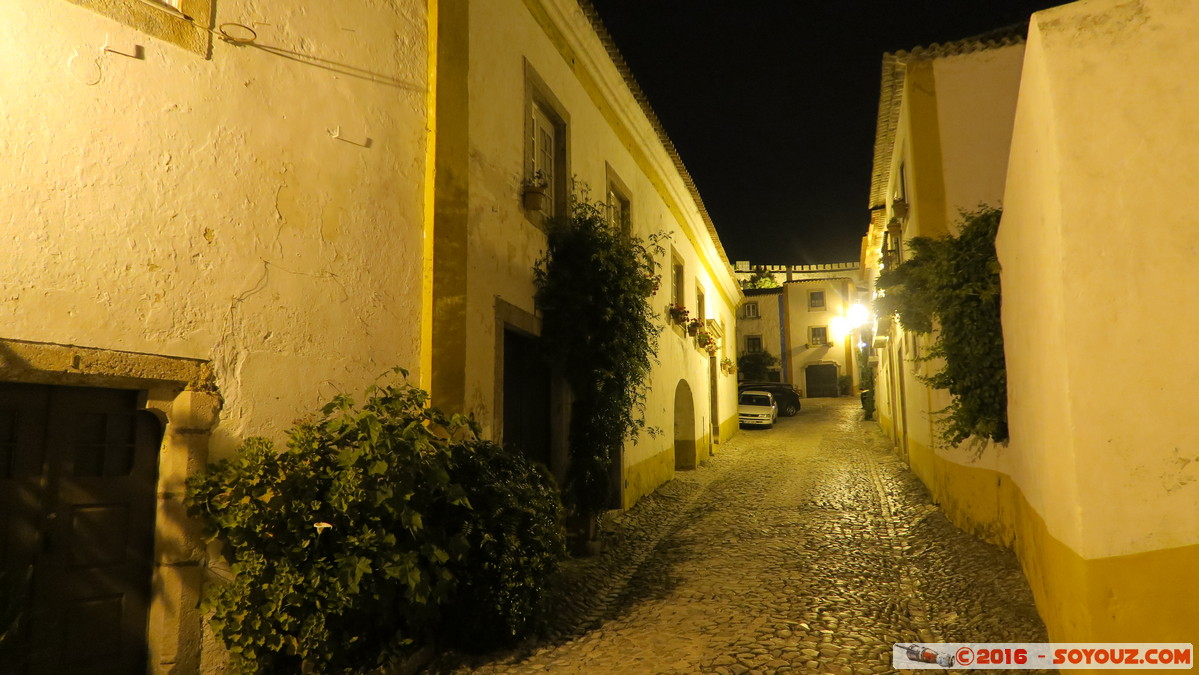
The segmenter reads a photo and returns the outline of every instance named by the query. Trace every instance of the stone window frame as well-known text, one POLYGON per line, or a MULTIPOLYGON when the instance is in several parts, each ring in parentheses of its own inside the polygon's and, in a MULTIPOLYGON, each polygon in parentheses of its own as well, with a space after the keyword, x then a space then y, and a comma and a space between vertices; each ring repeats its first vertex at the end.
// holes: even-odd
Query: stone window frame
POLYGON ((764 347, 761 335, 747 335, 745 339, 746 354, 760 353, 764 351, 764 347))
POLYGON ((808 326, 808 344, 815 346, 819 346, 827 344, 830 340, 829 337, 828 326, 808 326), (822 331, 823 335, 823 340, 816 340, 816 331, 822 331))
POLYGON ((627 235, 632 233, 631 191, 609 163, 605 162, 606 186, 605 201, 607 205, 607 215, 610 222, 619 228, 622 233, 627 235))
POLYGON ((217 424, 222 404, 210 362, 198 359, 0 338, 0 382, 139 390, 139 408, 154 414, 163 425, 163 442, 159 450, 151 582, 146 641, 149 670, 156 672, 164 667, 177 668, 182 672, 196 672, 200 669, 202 617, 198 606, 203 585, 211 580, 209 562, 212 558, 198 522, 188 516, 183 501, 188 476, 207 465, 210 436, 217 424))
POLYGON ((211 28, 214 16, 214 0, 175 0, 171 2, 152 0, 66 0, 72 3, 90 10, 156 38, 206 58, 211 58, 212 39, 211 28))
POLYGON ((525 180, 531 181, 536 170, 537 162, 535 158, 536 143, 534 139, 537 127, 537 114, 546 117, 555 130, 552 179, 549 189, 549 205, 538 214, 529 213, 525 214, 539 227, 546 218, 565 213, 569 204, 570 148, 570 114, 543 79, 526 59, 524 63, 524 99, 523 160, 525 180))

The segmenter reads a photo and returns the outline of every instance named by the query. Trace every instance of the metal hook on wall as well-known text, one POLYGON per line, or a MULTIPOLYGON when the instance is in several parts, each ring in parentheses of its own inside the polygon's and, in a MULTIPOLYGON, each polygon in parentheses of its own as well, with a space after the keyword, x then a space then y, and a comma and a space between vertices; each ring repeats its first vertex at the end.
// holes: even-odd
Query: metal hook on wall
POLYGON ((350 144, 365 148, 370 148, 373 142, 371 138, 367 137, 364 142, 357 142, 341 136, 340 124, 334 129, 327 129, 327 131, 333 139, 339 140, 350 144))

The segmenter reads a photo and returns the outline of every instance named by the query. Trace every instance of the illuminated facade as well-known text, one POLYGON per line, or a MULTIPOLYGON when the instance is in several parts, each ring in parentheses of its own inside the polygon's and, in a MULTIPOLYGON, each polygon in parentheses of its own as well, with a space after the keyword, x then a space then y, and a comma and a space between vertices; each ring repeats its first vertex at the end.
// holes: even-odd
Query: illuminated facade
POLYGON ((1189 32, 1199 19, 1199 6, 1162 0, 1129 4, 1113 0, 1091 0, 1033 14, 1026 47, 1013 38, 986 44, 974 41, 885 56, 871 203, 873 223, 863 245, 864 267, 874 270, 902 259, 902 241, 924 234, 943 234, 956 206, 970 208, 981 202, 1005 207, 996 244, 1001 270, 1010 438, 1006 444, 982 449, 935 447, 926 411, 945 405, 944 392, 930 391, 915 379, 911 360, 927 343, 880 317, 875 341, 880 348, 877 406, 880 423, 953 523, 1016 550, 1053 642, 1196 642, 1199 638, 1199 594, 1191 580, 1199 564, 1199 457, 1190 438, 1196 411, 1191 395, 1199 358, 1176 338, 1189 331, 1195 272, 1189 200, 1196 161, 1194 121, 1178 112, 1199 101, 1199 85, 1176 65, 1199 57, 1189 32))
POLYGON ((848 393, 857 392, 860 382, 861 359, 866 358, 861 348, 866 309, 861 304, 867 298, 858 263, 838 263, 786 266, 753 266, 741 260, 737 264, 737 275, 743 282, 755 274, 770 274, 781 286, 776 289, 746 290, 746 299, 738 315, 738 350, 742 354, 763 349, 780 359, 771 376, 797 387, 805 397, 825 397, 842 395, 841 378, 848 376, 851 382, 848 393))
MULTIPOLYGON (((337 392, 357 393, 392 366, 401 364, 447 410, 474 413, 490 437, 511 442, 515 428, 560 473, 565 429, 563 386, 533 363, 538 329, 531 270, 545 243, 541 214, 563 210, 575 176, 608 202, 614 219, 637 234, 669 231, 665 287, 652 301, 663 309, 676 296, 718 336, 730 335, 741 294, 706 211, 669 141, 588 11, 572 0, 342 2, 310 6, 181 0, 159 6, 139 0, 14 0, 0 5, 4 90, 0 110, 14 158, 0 167, 6 190, 0 200, 10 236, 4 250, 0 398, 41 420, 101 419, 136 434, 138 481, 118 510, 80 503, 74 523, 145 542, 129 563, 135 591, 106 609, 140 615, 140 624, 122 622, 129 649, 154 672, 215 672, 222 667, 221 651, 203 633, 196 600, 215 560, 182 509, 183 482, 206 462, 228 456, 247 435, 275 436, 337 392), (515 397, 540 411, 528 418, 511 413, 515 397), (542 178, 543 205, 523 193, 542 178), (125 506, 140 519, 118 519, 125 506)), ((718 367, 731 346, 710 355, 665 319, 646 420, 666 433, 628 444, 613 475, 618 507, 627 507, 683 468, 694 466, 737 430, 735 378, 718 367)), ((43 495, 2 502, 7 522, 40 522, 43 495)), ((101 658, 112 645, 99 638, 63 652, 82 660, 101 658)), ((37 536, 8 528, 5 544, 34 547, 37 536)), ((26 494, 7 484, 41 471, 25 476, 0 475, 0 495, 26 494)), ((101 622, 110 614, 64 613, 101 622)), ((94 546, 99 563, 113 552, 94 546)))

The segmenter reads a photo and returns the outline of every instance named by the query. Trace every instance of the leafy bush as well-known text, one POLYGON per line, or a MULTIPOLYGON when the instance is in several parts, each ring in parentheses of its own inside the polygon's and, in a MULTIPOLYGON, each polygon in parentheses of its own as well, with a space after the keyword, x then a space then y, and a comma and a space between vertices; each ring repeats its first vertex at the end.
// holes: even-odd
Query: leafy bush
POLYGON ((950 405, 939 413, 942 440, 955 446, 971 436, 1001 442, 1008 438, 1006 372, 1000 314, 1001 304, 999 266, 994 244, 1001 216, 1001 210, 986 206, 963 214, 959 237, 917 238, 909 241, 910 259, 880 275, 876 285, 886 293, 875 302, 881 313, 895 313, 904 329, 936 336, 926 360, 944 357, 944 368, 923 380, 931 386, 948 390, 954 397, 950 405))
POLYGON ((207 587, 203 607, 212 613, 209 625, 230 651, 233 668, 242 672, 355 672, 382 665, 408 647, 425 642, 437 632, 442 607, 470 602, 463 592, 488 599, 487 611, 503 616, 506 635, 516 635, 530 624, 539 589, 561 554, 560 511, 550 483, 521 462, 475 439, 470 420, 425 407, 428 394, 406 384, 370 388, 361 408, 346 396, 336 396, 317 419, 298 422, 288 433, 287 449, 277 453, 268 439, 248 439, 237 455, 188 480, 187 506, 220 538, 231 561, 232 581, 207 587), (526 476, 522 487, 479 490, 482 476, 526 476), (491 574, 496 558, 520 579, 514 583, 491 574), (472 509, 471 489, 489 511, 472 509), (521 498, 522 503, 506 504, 506 498, 521 498), (487 543, 496 537, 504 543, 498 547, 487 543), (516 535, 515 522, 526 527, 516 535))
POLYGON ((780 362, 778 358, 763 350, 758 352, 747 352, 740 355, 737 362, 737 367, 741 372, 745 380, 752 381, 765 381, 769 379, 770 368, 780 362))
POLYGON ((632 439, 644 428, 645 386, 656 358, 658 318, 648 299, 661 283, 656 257, 666 252, 659 243, 667 235, 654 233, 645 240, 624 232, 605 216, 605 204, 576 199, 568 216, 547 222, 547 249, 534 267, 535 299, 542 316, 542 339, 549 361, 564 373, 574 395, 569 433, 571 459, 568 470, 567 491, 577 512, 589 518, 609 507, 609 467, 627 439, 632 439))
MULTIPOLYGON (((558 491, 547 471, 489 441, 469 442, 452 454, 451 474, 469 497, 472 508, 464 525, 470 553, 454 569, 455 576, 461 580, 446 611, 444 636, 456 641, 458 648, 482 651, 513 640, 538 628, 544 582, 555 570, 565 551, 558 491)), ((451 516, 460 517, 462 512, 457 511, 451 516)))
POLYGON ((852 393, 853 383, 852 376, 847 374, 838 376, 838 387, 840 395, 847 396, 852 393))

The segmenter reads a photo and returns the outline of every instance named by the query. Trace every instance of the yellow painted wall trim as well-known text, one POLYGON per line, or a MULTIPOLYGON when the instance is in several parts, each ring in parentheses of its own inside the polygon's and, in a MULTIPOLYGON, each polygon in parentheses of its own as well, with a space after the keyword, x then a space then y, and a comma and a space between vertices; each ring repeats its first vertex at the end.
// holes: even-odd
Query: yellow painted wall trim
POLYGON ((421 266, 421 311, 419 355, 419 386, 429 392, 432 388, 433 340, 433 261, 434 257, 436 153, 437 149, 437 101, 439 0, 427 0, 426 36, 427 40, 427 84, 425 100, 426 109, 425 166, 423 200, 423 233, 421 266))
POLYGON ((643 140, 636 137, 627 124, 616 112, 597 81, 585 67, 582 60, 546 10, 542 0, 524 0, 524 4, 560 54, 596 107, 654 187, 692 246, 705 270, 727 307, 734 312, 741 298, 734 299, 724 284, 714 283, 730 274, 718 275, 713 267, 708 249, 713 247, 703 245, 678 202, 670 192, 665 179, 642 147, 643 140))
POLYGON ((664 450, 655 454, 649 458, 628 467, 625 472, 625 486, 622 497, 622 509, 626 510, 632 507, 642 497, 653 492, 657 488, 674 477, 674 456, 673 447, 669 447, 664 450))
POLYGON ((998 471, 962 465, 941 458, 925 446, 908 439, 912 470, 920 476, 948 518, 957 526, 988 541, 1013 548, 1019 558, 1052 642, 1186 642, 1199 645, 1199 587, 1194 582, 1195 571, 1199 569, 1199 545, 1087 560, 1052 535, 1043 520, 1010 477, 998 471))
POLYGON ((721 443, 715 446, 718 450, 721 444, 726 444, 735 436, 740 433, 739 415, 735 412, 719 424, 721 443))

